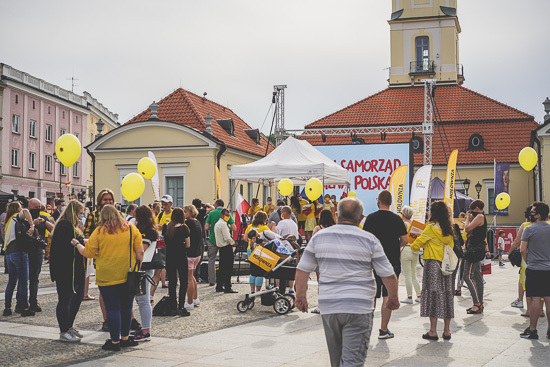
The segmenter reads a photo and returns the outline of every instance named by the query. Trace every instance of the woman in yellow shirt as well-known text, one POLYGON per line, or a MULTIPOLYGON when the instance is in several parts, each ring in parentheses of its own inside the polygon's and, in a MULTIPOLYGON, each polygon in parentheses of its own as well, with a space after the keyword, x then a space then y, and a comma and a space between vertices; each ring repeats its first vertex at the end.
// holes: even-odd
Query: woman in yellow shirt
POLYGON ((71 242, 84 257, 96 259, 96 281, 107 311, 107 321, 111 338, 101 348, 105 350, 119 351, 121 347, 134 346, 138 344, 133 338, 129 338, 130 327, 132 316, 132 307, 134 296, 129 295, 127 284, 127 275, 129 268, 134 266, 135 262, 143 260, 142 236, 138 229, 133 225, 126 222, 118 210, 112 205, 105 205, 100 212, 99 221, 99 226, 94 230, 85 246, 82 245, 75 240, 71 242))
MULTIPOLYGON (((246 228, 245 233, 243 239, 248 242, 248 246, 247 251, 249 257, 253 249, 254 251, 255 243, 251 242, 253 241, 248 235, 250 231, 254 230, 257 235, 269 229, 266 224, 268 217, 266 213, 262 211, 258 211, 254 216, 251 224, 246 228)), ((251 292, 259 291, 263 283, 264 277, 255 276, 250 273, 249 281, 251 292)))
POLYGON ((262 209, 259 204, 259 199, 255 198, 254 197, 251 201, 251 206, 248 211, 247 215, 251 218, 258 212, 262 210, 262 209))
POLYGON ((276 207, 272 202, 272 198, 270 197, 268 197, 266 201, 266 205, 264 206, 263 211, 267 213, 268 218, 270 214, 274 211, 276 207))
POLYGON ((453 231, 451 213, 446 204, 442 201, 437 201, 432 203, 430 212, 431 216, 427 225, 422 234, 412 243, 410 247, 413 253, 424 247, 424 266, 421 297, 421 317, 430 317, 430 328, 428 332, 422 335, 422 339, 433 340, 438 340, 437 331, 437 319, 441 317, 444 321, 443 339, 447 340, 451 340, 450 325, 451 318, 454 318, 454 306, 452 280, 452 275, 444 276, 441 271, 441 265, 444 254, 444 247, 449 245, 452 249, 454 245, 453 238, 454 234, 453 231))

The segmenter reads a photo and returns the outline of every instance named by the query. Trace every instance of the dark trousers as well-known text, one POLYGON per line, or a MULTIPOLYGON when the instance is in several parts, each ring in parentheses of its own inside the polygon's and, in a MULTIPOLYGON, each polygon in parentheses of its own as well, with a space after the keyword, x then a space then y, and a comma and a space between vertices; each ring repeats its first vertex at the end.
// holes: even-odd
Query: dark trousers
POLYGON ((79 279, 76 279, 74 283, 74 292, 72 283, 68 284, 65 282, 61 283, 57 282, 56 286, 58 297, 58 303, 56 309, 56 314, 61 334, 62 333, 66 333, 72 326, 73 328, 74 321, 78 312, 82 301, 84 289, 84 276, 79 279))
POLYGON ((116 342, 120 341, 121 336, 125 337, 129 335, 132 316, 132 305, 134 297, 129 295, 127 283, 120 284, 109 286, 99 286, 99 290, 104 302, 107 313, 107 323, 109 327, 110 336, 112 341, 116 342))
POLYGON ((44 252, 45 251, 41 250, 37 252, 29 252, 28 256, 29 260, 29 302, 30 306, 38 305, 37 296, 39 281, 39 277, 40 275, 44 257, 44 252))
POLYGON ((226 246, 219 248, 219 269, 217 277, 217 282, 216 289, 219 290, 225 289, 226 290, 231 290, 231 277, 233 268, 234 256, 233 249, 231 245, 226 245, 226 246))
MULTIPOLYGON (((178 255, 172 262, 168 256, 167 257, 166 269, 169 280, 169 294, 171 309, 177 309, 178 307, 183 308, 186 297, 186 295, 188 284, 188 264, 186 255, 178 255), (176 298, 176 291, 178 279, 179 277, 179 291, 178 298, 176 298)), ((172 257, 172 254, 168 255, 172 257)))

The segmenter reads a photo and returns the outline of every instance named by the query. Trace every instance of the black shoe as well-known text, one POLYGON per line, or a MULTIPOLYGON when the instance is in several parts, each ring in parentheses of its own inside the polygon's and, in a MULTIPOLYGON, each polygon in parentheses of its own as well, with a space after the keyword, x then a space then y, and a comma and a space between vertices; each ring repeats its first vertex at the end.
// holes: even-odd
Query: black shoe
POLYGON ((172 309, 171 308, 170 313, 169 315, 172 316, 176 316, 180 315, 180 313, 179 309, 172 309))
POLYGON ((3 316, 10 316, 12 315, 12 311, 11 308, 5 308, 3 312, 3 316))
POLYGON ((109 332, 109 327, 106 321, 104 321, 102 325, 101 331, 105 332, 109 332))
POLYGON ((28 309, 26 309, 21 312, 21 316, 24 317, 31 316, 35 316, 35 312, 33 312, 30 308, 28 309))
POLYGON ((135 331, 141 328, 141 324, 135 319, 132 319, 130 329, 135 331))
POLYGON ((121 350, 121 346, 119 345, 122 343, 113 344, 111 339, 108 339, 102 347, 103 350, 114 351, 119 351, 121 350))
POLYGON ((127 340, 121 340, 120 343, 120 347, 123 348, 137 346, 138 344, 138 342, 134 340, 134 338, 130 336, 127 340))
POLYGON ((168 285, 164 285, 163 283, 162 288, 165 289, 169 288, 168 285))
POLYGON ((15 313, 20 313, 24 310, 23 307, 19 306, 21 305, 16 305, 15 309, 14 310, 15 313))
POLYGON ((179 310, 178 308, 178 315, 184 317, 190 316, 190 312, 184 308, 180 308, 179 310))
POLYGON ((216 284, 214 283, 209 283, 209 286, 213 286, 216 284))
POLYGON ((429 332, 426 332, 426 333, 422 335, 422 338, 426 340, 428 340, 437 341, 438 340, 438 336, 431 336, 430 337, 429 332))
POLYGON ((30 306, 30 310, 34 312, 42 312, 42 310, 39 304, 38 303, 34 305, 32 305, 30 306))
POLYGON ((224 293, 238 293, 238 291, 231 289, 228 289, 224 290, 224 293))
POLYGON ((536 339, 540 338, 538 336, 537 330, 531 330, 530 327, 527 327, 524 331, 524 332, 520 334, 521 339, 522 338, 529 339, 536 339))
POLYGON ((224 289, 222 288, 216 288, 216 292, 224 292, 224 289))

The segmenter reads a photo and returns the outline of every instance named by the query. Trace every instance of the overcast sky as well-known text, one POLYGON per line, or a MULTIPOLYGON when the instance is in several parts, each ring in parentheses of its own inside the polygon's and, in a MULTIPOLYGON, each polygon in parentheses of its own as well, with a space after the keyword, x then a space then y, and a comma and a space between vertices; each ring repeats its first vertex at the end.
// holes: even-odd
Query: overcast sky
MULTIPOLYGON (((179 87, 200 95, 207 91, 209 99, 229 107, 253 128, 261 127, 269 108, 274 84, 286 84, 286 129, 297 129, 387 87, 388 69, 390 63, 389 20, 392 9, 391 0, 202 0, 124 1, 0 0, 0 61, 54 84, 71 90, 70 77, 78 78, 75 92, 88 91, 109 109, 119 115, 119 122, 123 123, 146 108, 153 100, 157 101, 179 87)), ((460 62, 464 65, 465 81, 464 86, 533 115, 539 123, 544 115, 542 103, 550 94, 550 55, 548 23, 550 1, 546 0, 516 0, 458 0, 458 15, 462 30, 460 37, 460 62)), ((271 112, 261 131, 268 133, 271 121, 271 112)))

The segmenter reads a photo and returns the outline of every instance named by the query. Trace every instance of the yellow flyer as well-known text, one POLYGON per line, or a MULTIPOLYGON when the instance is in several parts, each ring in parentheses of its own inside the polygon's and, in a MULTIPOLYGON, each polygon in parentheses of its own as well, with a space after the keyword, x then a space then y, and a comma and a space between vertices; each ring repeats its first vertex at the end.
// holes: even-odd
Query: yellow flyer
POLYGON ((408 243, 411 244, 421 235, 426 226, 426 225, 422 223, 415 220, 413 220, 410 227, 408 235, 408 243))

